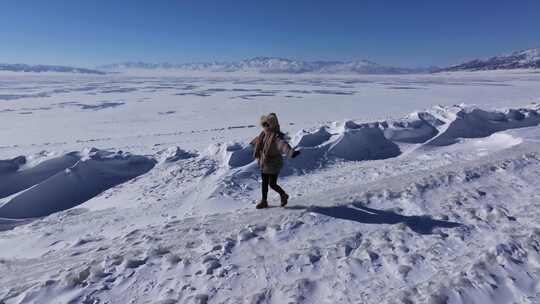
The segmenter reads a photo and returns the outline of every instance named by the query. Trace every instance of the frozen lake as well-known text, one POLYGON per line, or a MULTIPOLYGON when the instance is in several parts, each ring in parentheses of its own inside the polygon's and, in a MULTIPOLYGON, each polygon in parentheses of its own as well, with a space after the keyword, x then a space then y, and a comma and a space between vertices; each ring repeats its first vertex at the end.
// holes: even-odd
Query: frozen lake
POLYGON ((257 124, 260 115, 271 112, 277 112, 286 131, 294 132, 326 122, 348 119, 368 121, 382 120, 437 105, 473 104, 486 108, 518 106, 537 101, 540 95, 540 73, 525 72, 486 72, 425 75, 324 77, 320 76, 240 75, 234 74, 170 76, 135 76, 123 75, 101 76, 79 76, 0 74, 0 157, 23 152, 35 152, 52 145, 61 150, 78 150, 87 146, 113 147, 149 153, 154 145, 176 143, 188 148, 204 148, 209 142, 225 141, 229 138, 248 139, 255 131, 248 129, 257 124))

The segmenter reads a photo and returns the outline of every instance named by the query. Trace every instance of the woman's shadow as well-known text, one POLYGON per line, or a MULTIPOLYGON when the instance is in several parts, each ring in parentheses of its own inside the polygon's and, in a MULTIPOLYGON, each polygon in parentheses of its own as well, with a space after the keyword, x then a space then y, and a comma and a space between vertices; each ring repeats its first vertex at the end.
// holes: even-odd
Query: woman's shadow
POLYGON ((459 223, 441 220, 436 220, 426 216, 405 216, 393 212, 374 209, 363 206, 353 205, 355 207, 347 206, 335 206, 331 207, 311 206, 290 206, 289 209, 304 210, 340 219, 348 220, 366 224, 394 224, 403 223, 408 226, 411 230, 421 234, 432 234, 434 228, 454 228, 463 225, 459 223))

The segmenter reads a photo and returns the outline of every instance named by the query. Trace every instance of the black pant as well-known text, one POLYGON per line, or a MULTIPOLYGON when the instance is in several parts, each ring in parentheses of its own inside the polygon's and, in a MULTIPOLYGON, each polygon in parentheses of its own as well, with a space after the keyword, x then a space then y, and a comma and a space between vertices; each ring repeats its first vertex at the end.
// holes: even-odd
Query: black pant
POLYGON ((285 194, 285 192, 278 184, 277 186, 277 181, 278 175, 276 174, 269 174, 261 173, 262 177, 262 198, 263 200, 267 200, 268 191, 269 189, 268 188, 269 186, 281 196, 285 194))

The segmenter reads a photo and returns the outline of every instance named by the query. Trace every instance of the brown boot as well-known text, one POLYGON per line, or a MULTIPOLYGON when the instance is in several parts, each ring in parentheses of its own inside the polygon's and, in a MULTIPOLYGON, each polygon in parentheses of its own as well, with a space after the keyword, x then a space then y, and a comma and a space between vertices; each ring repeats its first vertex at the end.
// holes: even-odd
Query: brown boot
POLYGON ((288 202, 289 196, 289 195, 285 193, 279 197, 281 197, 281 207, 285 207, 286 206, 288 202))
POLYGON ((268 202, 266 200, 262 200, 256 205, 256 209, 261 209, 268 208, 268 202))

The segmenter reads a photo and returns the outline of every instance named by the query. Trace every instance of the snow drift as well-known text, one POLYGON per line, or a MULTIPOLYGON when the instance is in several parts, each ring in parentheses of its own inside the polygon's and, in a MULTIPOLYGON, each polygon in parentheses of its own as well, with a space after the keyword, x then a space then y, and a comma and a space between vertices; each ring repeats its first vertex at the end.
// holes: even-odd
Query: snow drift
POLYGON ((173 146, 161 151, 157 153, 160 161, 160 163, 173 163, 177 161, 192 158, 197 156, 197 154, 192 152, 186 151, 177 146, 173 146))
POLYGON ((244 166, 254 161, 253 154, 253 146, 236 142, 232 143, 222 143, 214 144, 209 147, 207 151, 209 155, 217 160, 228 168, 235 168, 244 166))
POLYGON ((368 160, 382 159, 399 156, 400 152, 399 148, 396 144, 385 138, 384 133, 378 128, 366 126, 357 126, 345 129, 343 133, 339 135, 335 142, 331 144, 328 150, 329 155, 344 159, 353 161, 368 160))
MULTIPOLYGON (((449 145, 456 142, 461 138, 471 138, 486 137, 494 133, 509 129, 532 126, 540 124, 540 116, 537 105, 524 108, 487 111, 471 106, 457 105, 449 107, 438 106, 427 110, 413 113, 401 119, 383 121, 368 123, 358 123, 353 121, 335 122, 309 130, 301 130, 291 139, 291 144, 302 152, 296 159, 286 159, 281 175, 302 174, 324 167, 336 162, 351 161, 381 160, 401 155, 400 145, 404 143, 428 147, 449 145)), ((30 168, 24 168, 25 158, 21 157, 0 161, 0 176, 4 182, 0 186, 0 196, 5 197, 26 190, 0 207, 0 217, 13 218, 39 217, 76 206, 108 189, 147 172, 154 166, 155 161, 147 157, 93 150, 81 159, 80 153, 71 153, 52 159, 30 168)), ((193 165, 200 159, 212 159, 218 166, 207 170, 210 174, 220 166, 219 174, 205 182, 210 189, 229 178, 238 179, 252 178, 258 172, 253 157, 253 148, 246 143, 233 142, 212 144, 204 153, 187 152, 176 146, 159 152, 154 156, 162 163, 175 163, 181 160, 194 159, 193 165)))
POLYGON ((298 170, 314 169, 324 166, 326 162, 338 159, 353 161, 384 159, 399 156, 401 152, 398 145, 402 143, 411 144, 418 144, 424 147, 449 145, 458 142, 460 138, 475 138, 486 137, 498 132, 510 129, 540 125, 539 105, 533 104, 528 107, 514 109, 494 110, 483 110, 474 106, 458 105, 446 107, 438 106, 422 111, 414 112, 401 119, 389 120, 367 123, 357 123, 353 121, 337 122, 316 128, 311 131, 303 130, 297 133, 292 143, 303 152, 297 159, 289 160, 286 167, 285 174, 298 170))
POLYGON ((394 142, 422 144, 426 146, 443 146, 453 144, 461 138, 475 138, 486 137, 498 132, 510 129, 534 126, 540 124, 540 116, 537 107, 534 103, 529 107, 515 109, 495 110, 488 111, 470 105, 458 105, 445 107, 439 106, 419 112, 414 112, 403 119, 385 121, 376 123, 383 131, 386 138, 394 142))
POLYGON ((329 163, 339 160, 356 161, 384 159, 398 156, 401 152, 398 146, 393 142, 387 139, 382 131, 377 124, 357 124, 352 121, 341 122, 334 123, 329 126, 323 126, 310 133, 305 130, 300 131, 294 138, 292 142, 297 149, 301 150, 301 154, 297 158, 287 160, 285 164, 284 173, 286 175, 295 172, 302 172, 306 170, 311 170, 323 167, 329 163))
MULTIPOLYGON (((147 172, 154 167, 155 161, 143 156, 132 155, 122 152, 114 153, 96 150, 91 150, 89 155, 76 162, 76 164, 66 169, 56 165, 55 169, 60 169, 54 175, 42 181, 33 187, 13 198, 0 208, 0 217, 16 219, 40 217, 71 208, 84 202, 106 190, 147 172)), ((66 157, 71 160, 76 158, 71 154, 62 158, 61 164, 66 164, 66 157)), ((51 169, 46 172, 51 173, 51 169)))
MULTIPOLYGON (((358 125, 351 121, 347 121, 343 123, 337 123, 333 126, 323 126, 312 132, 303 129, 295 135, 291 143, 295 148, 301 150, 301 154, 293 159, 285 159, 285 165, 280 175, 288 175, 294 172, 300 173, 306 170, 311 170, 323 167, 326 163, 341 159, 341 160, 354 161, 383 159, 397 156, 401 153, 399 147, 385 137, 383 131, 375 125, 358 125)), ((208 148, 208 154, 213 158, 219 161, 224 167, 229 169, 242 168, 252 173, 254 164, 253 147, 244 143, 234 143, 224 144, 220 143, 212 145, 208 148)))
POLYGON ((45 180, 59 172, 74 165, 81 159, 77 152, 72 152, 59 157, 53 158, 42 162, 34 167, 24 168, 23 167, 26 163, 26 157, 21 156, 8 160, 0 160, 0 198, 6 197, 26 189, 39 183, 45 180))
MULTIPOLYGON (((458 142, 460 138, 474 138, 485 137, 504 130, 533 126, 540 124, 540 116, 537 105, 523 108, 489 111, 466 105, 458 105, 446 107, 438 106, 422 111, 414 112, 402 118, 368 123, 360 123, 350 120, 342 122, 335 122, 308 130, 304 129, 296 133, 290 143, 297 149, 301 150, 301 154, 295 159, 286 159, 281 175, 301 174, 307 171, 322 168, 337 161, 355 161, 378 160, 396 157, 401 155, 400 144, 416 144, 420 147, 441 146, 448 145, 458 142)), ((220 162, 224 168, 230 169, 243 168, 237 173, 232 174, 238 176, 248 176, 254 171, 253 148, 244 143, 220 144, 211 145, 208 149, 209 155, 220 162)))
POLYGON ((314 147, 320 145, 331 138, 332 134, 328 130, 328 126, 321 126, 317 131, 313 132, 309 132, 305 130, 301 130, 296 136, 294 141, 295 141, 297 146, 302 147, 314 147))
POLYGON ((502 111, 487 111, 474 107, 462 105, 458 106, 441 108, 435 108, 433 112, 447 123, 440 128, 440 134, 436 136, 425 144, 435 146, 448 145, 454 143, 460 138, 476 138, 485 137, 497 132, 510 129, 534 126, 540 124, 540 116, 537 110, 530 108, 509 109, 502 111))
POLYGON ((444 124, 444 123, 429 113, 423 112, 415 112, 410 114, 402 120, 392 121, 385 121, 380 124, 384 132, 385 137, 390 140, 395 142, 410 143, 423 143, 438 134, 437 128, 444 124))

